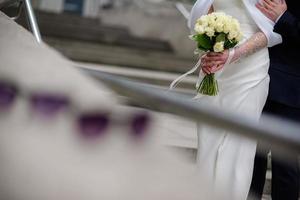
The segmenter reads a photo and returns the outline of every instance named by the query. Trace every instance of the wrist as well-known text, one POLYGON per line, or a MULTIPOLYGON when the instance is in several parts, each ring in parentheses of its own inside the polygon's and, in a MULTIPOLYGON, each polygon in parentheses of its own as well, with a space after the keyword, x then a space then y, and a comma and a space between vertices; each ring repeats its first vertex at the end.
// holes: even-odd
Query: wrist
POLYGON ((295 26, 295 23, 296 19, 288 10, 283 13, 283 14, 278 20, 274 27, 274 32, 275 32, 282 35, 286 33, 288 30, 292 30, 290 29, 295 26))
POLYGON ((233 57, 232 55, 231 63, 235 62, 239 60, 241 56, 240 45, 239 47, 235 47, 233 48, 234 52, 233 57))
POLYGON ((286 11, 285 11, 277 17, 275 21, 276 24, 284 14, 286 11))
POLYGON ((225 65, 227 65, 233 62, 235 60, 233 60, 235 53, 235 48, 231 48, 229 49, 228 50, 228 57, 226 61, 225 65))

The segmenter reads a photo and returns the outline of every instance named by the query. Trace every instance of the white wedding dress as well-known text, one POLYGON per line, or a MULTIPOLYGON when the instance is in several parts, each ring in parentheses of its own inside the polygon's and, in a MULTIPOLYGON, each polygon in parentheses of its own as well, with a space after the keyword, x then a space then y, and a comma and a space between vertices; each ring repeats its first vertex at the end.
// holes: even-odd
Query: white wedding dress
MULTIPOLYGON (((205 177, 205 183, 209 189, 207 191, 208 195, 213 199, 246 200, 251 183, 255 152, 256 150, 256 142, 246 138, 240 137, 229 132, 212 127, 199 123, 198 126, 198 146, 197 163, 199 168, 199 172, 205 177)), ((218 96, 210 97, 211 96, 198 95, 195 100, 200 102, 211 104, 220 107, 220 111, 226 109, 251 118, 255 120, 259 119, 268 94, 269 78, 268 74, 269 60, 268 48, 264 48, 249 56, 241 58, 238 62, 225 66, 223 71, 217 73, 216 75, 219 85, 219 92, 218 96)), ((243 0, 215 0, 213 4, 215 11, 221 11, 230 15, 239 20, 244 37, 244 41, 260 30, 248 13, 242 1, 243 0)))

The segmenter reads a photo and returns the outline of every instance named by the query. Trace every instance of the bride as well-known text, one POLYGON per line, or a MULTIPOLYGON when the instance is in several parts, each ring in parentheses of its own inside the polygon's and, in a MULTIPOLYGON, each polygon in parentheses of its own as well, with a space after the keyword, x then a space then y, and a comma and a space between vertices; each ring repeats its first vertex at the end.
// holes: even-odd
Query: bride
MULTIPOLYGON (((219 84, 219 94, 216 96, 206 96, 198 94, 195 99, 197 101, 212 104, 223 110, 230 110, 254 119, 258 120, 260 116, 268 94, 269 78, 268 74, 269 62, 268 47, 281 43, 281 36, 273 32, 274 23, 260 13, 256 6, 257 0, 197 0, 192 10, 189 21, 189 26, 192 30, 196 20, 200 17, 210 12, 219 11, 230 15, 239 20, 244 37, 243 41, 234 49, 226 50, 222 53, 208 53, 202 59, 201 63, 202 71, 200 74, 200 79, 205 74, 215 73, 219 84), (225 65, 226 61, 230 63, 225 65)), ((207 191, 209 196, 214 194, 210 199, 246 200, 251 182, 254 158, 256 147, 256 142, 249 139, 237 136, 226 131, 198 124, 198 147, 197 162, 200 173, 206 177, 205 185, 212 190, 207 191), (219 195, 215 195, 216 191, 219 195)))

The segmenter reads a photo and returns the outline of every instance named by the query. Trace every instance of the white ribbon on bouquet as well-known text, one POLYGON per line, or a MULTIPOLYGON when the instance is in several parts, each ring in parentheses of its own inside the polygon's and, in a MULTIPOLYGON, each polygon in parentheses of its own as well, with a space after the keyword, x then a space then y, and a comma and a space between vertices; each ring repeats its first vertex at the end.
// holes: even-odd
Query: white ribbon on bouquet
MULTIPOLYGON (((184 74, 175 79, 170 85, 169 90, 171 90, 175 88, 184 78, 193 73, 200 67, 202 58, 201 56, 200 58, 194 67, 184 74)), ((199 77, 196 85, 197 88, 200 83, 200 79, 199 77)))

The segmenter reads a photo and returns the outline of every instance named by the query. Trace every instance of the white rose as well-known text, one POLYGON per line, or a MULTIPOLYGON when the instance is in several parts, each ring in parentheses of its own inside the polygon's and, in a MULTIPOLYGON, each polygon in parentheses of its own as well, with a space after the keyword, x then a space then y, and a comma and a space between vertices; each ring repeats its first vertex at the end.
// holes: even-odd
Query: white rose
POLYGON ((212 37, 216 34, 215 33, 214 29, 210 27, 206 27, 205 30, 205 34, 206 32, 207 36, 212 37))
POLYGON ((218 23, 222 23, 222 24, 226 21, 226 17, 222 15, 221 15, 217 17, 216 22, 218 23))
POLYGON ((203 24, 208 23, 208 17, 209 19, 208 15, 203 15, 205 16, 201 16, 197 21, 197 23, 203 24))
POLYGON ((197 34, 204 34, 205 33, 205 29, 202 25, 196 24, 194 29, 197 34))
POLYGON ((209 27, 210 26, 212 26, 213 27, 216 22, 214 17, 212 15, 208 20, 209 27))
POLYGON ((227 34, 230 32, 231 28, 230 23, 226 22, 225 21, 223 28, 223 32, 227 34))
POLYGON ((218 32, 223 32, 224 30, 223 26, 224 28, 223 23, 216 23, 215 26, 215 30, 218 32))
POLYGON ((223 42, 218 42, 214 45, 213 50, 214 48, 214 52, 223 52, 224 50, 224 42, 222 41, 223 42))
POLYGON ((236 31, 233 30, 229 32, 228 37, 229 40, 232 40, 238 37, 239 35, 240 34, 236 31))
POLYGON ((198 20, 195 25, 203 26, 204 27, 208 26, 208 22, 206 21, 198 20))
POLYGON ((225 13, 221 12, 214 12, 214 14, 213 12, 214 16, 218 17, 222 15, 225 15, 225 13))

